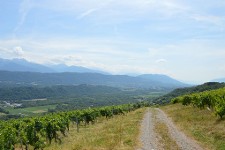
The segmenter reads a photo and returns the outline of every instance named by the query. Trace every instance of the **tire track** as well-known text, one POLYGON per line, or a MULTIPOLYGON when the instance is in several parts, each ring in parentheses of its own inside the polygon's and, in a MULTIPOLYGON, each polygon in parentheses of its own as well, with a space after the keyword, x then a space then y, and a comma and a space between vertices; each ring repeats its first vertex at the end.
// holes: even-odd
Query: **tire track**
POLYGON ((198 145, 195 141, 188 137, 182 132, 177 129, 177 128, 173 123, 170 118, 167 117, 167 116, 161 109, 157 108, 149 108, 146 114, 145 115, 141 125, 141 135, 140 140, 142 143, 143 147, 137 150, 160 150, 162 149, 160 145, 164 144, 163 143, 159 143, 157 139, 157 135, 154 130, 154 126, 156 121, 158 120, 166 124, 169 131, 169 134, 172 139, 175 140, 180 150, 203 150, 203 148, 198 145), (154 110, 156 113, 155 115, 153 112, 154 110))
POLYGON ((152 150, 156 149, 157 146, 156 135, 154 131, 154 124, 152 116, 152 112, 149 107, 147 112, 144 116, 144 118, 141 124, 141 136, 140 141, 141 141, 143 145, 142 148, 138 149, 139 150, 152 150))

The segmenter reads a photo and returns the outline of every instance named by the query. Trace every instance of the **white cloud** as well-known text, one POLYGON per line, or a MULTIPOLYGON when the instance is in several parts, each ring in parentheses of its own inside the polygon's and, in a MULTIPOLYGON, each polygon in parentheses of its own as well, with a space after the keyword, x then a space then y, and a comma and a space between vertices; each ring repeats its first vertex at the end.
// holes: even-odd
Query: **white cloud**
POLYGON ((7 42, 2 42, 0 39, 0 44, 4 47, 0 47, 0 52, 1 58, 11 59, 12 58, 22 58, 24 55, 25 54, 21 46, 14 46, 13 42, 11 43, 13 44, 11 44, 7 42))
POLYGON ((96 11, 98 10, 95 8, 91 9, 90 9, 81 14, 76 18, 81 19, 85 17, 90 15, 96 11))
POLYGON ((0 47, 0 52, 5 53, 9 52, 9 50, 8 49, 4 47, 0 47))
POLYGON ((194 15, 190 17, 197 21, 202 22, 203 22, 219 26, 223 27, 221 26, 225 27, 225 17, 218 16, 212 15, 207 15, 193 14, 194 15))
POLYGON ((178 78, 189 78, 188 74, 194 70, 196 74, 207 75, 205 79, 217 74, 221 73, 223 69, 217 67, 225 62, 222 58, 225 58, 224 43, 224 30, 225 20, 222 9, 214 10, 223 6, 217 5, 222 3, 222 1, 204 1, 161 0, 103 0, 24 0, 19 7, 20 18, 15 29, 16 33, 19 29, 24 29, 29 32, 23 33, 23 30, 13 39, 0 39, 0 51, 1 57, 9 58, 20 57, 40 63, 65 63, 69 65, 78 65, 90 67, 97 67, 117 73, 118 72, 163 73, 176 74, 178 78), (214 72, 207 71, 205 63, 210 68, 218 68, 214 72), (36 22, 28 23, 31 22, 32 14, 39 18, 36 22), (212 3, 217 3, 216 7, 210 7, 212 3), (55 29, 49 32, 51 26, 55 29), (199 68, 203 68, 201 73, 199 68), (205 2, 207 6, 203 5, 205 2))
POLYGON ((22 48, 23 47, 17 46, 15 47, 14 47, 13 51, 12 51, 15 56, 18 57, 22 57, 24 54, 24 52, 22 48))
POLYGON ((167 60, 165 59, 157 59, 155 62, 159 64, 163 64, 167 62, 167 60))
POLYGON ((49 0, 45 1, 41 0, 37 1, 32 1, 32 4, 29 0, 25 0, 26 3, 22 5, 23 10, 22 13, 25 19, 26 15, 32 7, 35 7, 43 9, 51 10, 62 13, 67 14, 74 14, 78 20, 79 19, 89 16, 89 21, 94 21, 100 23, 105 23, 110 22, 117 23, 130 21, 134 20, 138 20, 141 18, 146 17, 151 18, 155 18, 156 14, 160 16, 169 17, 175 15, 180 15, 188 11, 189 8, 180 1, 178 0, 133 0, 132 1, 128 0, 103 0, 105 1, 99 0, 49 0))
POLYGON ((224 44, 225 42, 217 39, 209 40, 196 39, 180 41, 176 43, 167 45, 153 44, 156 45, 148 50, 150 51, 131 51, 130 48, 137 47, 140 49, 147 49, 151 43, 140 43, 127 40, 123 41, 114 39, 87 38, 79 39, 66 39, 50 39, 46 40, 38 39, 0 40, 1 47, 0 49, 0 53, 9 58, 22 57, 30 61, 41 63, 64 63, 68 65, 75 65, 102 69, 109 72, 122 74, 127 73, 159 73, 168 74, 176 78, 185 80, 186 79, 193 80, 197 77, 199 80, 206 81, 215 76, 222 75, 225 71, 220 67, 216 68, 215 66, 219 66, 225 62, 223 58, 225 58, 224 44), (196 76, 188 76, 192 70, 196 76), (209 68, 214 68, 214 71, 209 72, 209 68), (203 74, 207 74, 207 76, 199 77, 203 74), (26 49, 25 53, 23 49, 26 49))
POLYGON ((30 10, 32 9, 33 5, 32 0, 23 0, 20 6, 19 12, 20 14, 20 18, 18 23, 14 30, 15 33, 21 28, 26 20, 26 18, 30 10))

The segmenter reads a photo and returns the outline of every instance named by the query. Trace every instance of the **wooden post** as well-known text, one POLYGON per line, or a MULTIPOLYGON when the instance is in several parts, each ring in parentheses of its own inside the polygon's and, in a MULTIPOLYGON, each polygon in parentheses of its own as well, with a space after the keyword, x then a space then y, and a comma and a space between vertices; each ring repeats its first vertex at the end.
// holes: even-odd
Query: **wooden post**
POLYGON ((79 131, 79 122, 78 118, 76 118, 77 130, 78 133, 79 131))

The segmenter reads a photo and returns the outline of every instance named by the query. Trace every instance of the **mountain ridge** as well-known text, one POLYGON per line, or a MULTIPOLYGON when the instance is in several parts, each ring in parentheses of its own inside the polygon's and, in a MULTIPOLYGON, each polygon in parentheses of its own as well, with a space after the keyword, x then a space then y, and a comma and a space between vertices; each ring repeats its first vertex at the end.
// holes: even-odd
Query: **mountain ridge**
POLYGON ((39 85, 43 86, 48 85, 77 85, 81 84, 100 85, 125 88, 140 88, 163 89, 168 89, 182 87, 188 86, 187 85, 168 76, 160 74, 145 74, 136 76, 122 75, 112 75, 106 72, 99 70, 90 69, 85 67, 79 66, 68 66, 64 64, 50 65, 47 66, 31 62, 24 59, 11 59, 13 60, 5 59, 0 59, 0 81, 2 86, 5 85, 39 85))
POLYGON ((17 85, 38 85, 42 86, 51 85, 78 85, 82 84, 97 85, 102 85, 115 87, 126 88, 140 88, 161 89, 172 89, 180 87, 185 87, 189 85, 182 83, 173 79, 176 84, 170 84, 166 82, 142 78, 137 76, 138 77, 133 77, 126 75, 107 75, 96 73, 76 73, 72 72, 56 73, 49 73, 27 72, 18 72, 4 71, 0 71, 0 81, 2 85, 6 84, 17 85))
POLYGON ((108 73, 100 70, 94 69, 92 69, 80 66, 69 66, 64 64, 46 65, 36 63, 28 61, 25 59, 20 59, 16 58, 11 60, 10 59, 6 59, 0 58, 0 70, 8 71, 12 71, 29 72, 38 72, 45 73, 70 72, 88 73, 88 72, 93 73, 110 74, 108 73))

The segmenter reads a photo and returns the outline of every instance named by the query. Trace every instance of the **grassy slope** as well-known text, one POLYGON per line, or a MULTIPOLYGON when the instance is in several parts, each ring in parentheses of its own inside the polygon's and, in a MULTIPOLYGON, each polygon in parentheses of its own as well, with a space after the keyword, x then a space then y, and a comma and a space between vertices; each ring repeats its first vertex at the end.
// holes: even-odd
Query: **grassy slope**
POLYGON ((224 150, 225 148, 225 119, 221 120, 218 119, 213 113, 206 109, 202 110, 195 108, 191 106, 183 106, 180 104, 176 104, 172 105, 168 105, 160 108, 165 111, 172 119, 177 126, 187 134, 195 139, 201 143, 201 145, 202 145, 208 149, 217 150, 224 150))
POLYGON ((131 112, 125 115, 115 116, 115 117, 108 120, 102 118, 98 120, 98 122, 93 125, 89 125, 86 127, 81 127, 79 133, 77 133, 76 126, 72 125, 67 137, 62 138, 62 143, 60 144, 53 143, 48 148, 47 146, 47 150, 83 150, 106 150, 111 149, 132 150, 140 146, 139 139, 138 139, 140 127, 140 123, 143 117, 144 113, 146 109, 142 108, 137 110, 133 112, 131 112))

